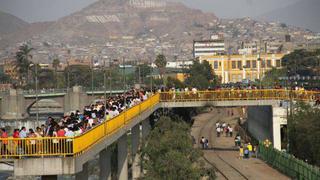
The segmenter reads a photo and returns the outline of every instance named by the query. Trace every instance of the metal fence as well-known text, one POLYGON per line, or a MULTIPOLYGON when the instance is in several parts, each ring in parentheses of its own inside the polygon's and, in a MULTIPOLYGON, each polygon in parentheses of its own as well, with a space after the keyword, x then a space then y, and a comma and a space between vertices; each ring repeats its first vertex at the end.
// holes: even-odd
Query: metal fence
POLYGON ((262 142, 259 145, 259 157, 265 161, 274 168, 279 170, 281 172, 294 179, 305 180, 319 180, 320 178, 320 173, 319 168, 311 165, 302 161, 287 153, 281 152, 277 150, 272 147, 265 147, 262 142))

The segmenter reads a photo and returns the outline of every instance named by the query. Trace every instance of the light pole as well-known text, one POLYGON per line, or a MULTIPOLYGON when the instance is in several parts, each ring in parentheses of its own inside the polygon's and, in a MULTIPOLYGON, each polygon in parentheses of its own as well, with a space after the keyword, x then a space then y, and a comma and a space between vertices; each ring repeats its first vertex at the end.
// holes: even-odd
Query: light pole
POLYGON ((35 101, 36 105, 36 120, 39 125, 39 114, 38 99, 38 64, 30 64, 30 67, 34 66, 35 70, 35 83, 36 99, 36 103, 35 101))
POLYGON ((112 71, 111 66, 112 68, 111 62, 111 58, 109 58, 109 88, 110 98, 112 95, 112 71))
POLYGON ((91 57, 91 100, 93 104, 94 97, 93 86, 94 80, 93 75, 94 77, 94 72, 93 61, 93 57, 91 57))
POLYGON ((123 89, 125 93, 126 91, 126 81, 125 68, 125 59, 123 56, 123 89))
POLYGON ((105 97, 107 96, 106 93, 107 89, 106 88, 106 70, 105 63, 106 65, 105 60, 104 58, 104 64, 103 68, 104 76, 104 99, 105 103, 107 98, 105 97))
POLYGON ((150 75, 150 84, 151 92, 153 92, 153 71, 152 60, 150 57, 150 64, 151 68, 150 75))

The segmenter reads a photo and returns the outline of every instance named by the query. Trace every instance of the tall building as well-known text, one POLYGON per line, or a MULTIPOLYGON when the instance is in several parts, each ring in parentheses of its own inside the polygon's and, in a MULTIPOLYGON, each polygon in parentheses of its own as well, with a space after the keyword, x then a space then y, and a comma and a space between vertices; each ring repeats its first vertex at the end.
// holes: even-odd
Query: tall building
POLYGON ((203 56, 209 56, 220 55, 224 55, 225 53, 225 44, 223 39, 212 39, 210 40, 194 41, 193 44, 193 52, 194 58, 200 57, 203 56))
POLYGON ((254 55, 225 55, 203 56, 199 57, 200 62, 205 60, 209 62, 213 69, 216 75, 218 75, 221 79, 221 83, 240 82, 243 80, 249 80, 253 81, 257 79, 261 79, 267 71, 273 68, 281 68, 281 60, 284 54, 264 54, 260 55, 256 54, 254 55))

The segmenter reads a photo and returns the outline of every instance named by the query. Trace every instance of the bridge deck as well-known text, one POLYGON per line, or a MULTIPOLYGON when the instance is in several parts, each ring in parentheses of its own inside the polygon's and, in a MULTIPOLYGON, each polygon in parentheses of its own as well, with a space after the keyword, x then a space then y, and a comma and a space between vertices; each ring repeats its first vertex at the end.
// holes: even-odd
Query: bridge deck
POLYGON ((83 163, 94 156, 102 149, 108 146, 129 129, 150 115, 155 110, 160 107, 191 107, 208 105, 219 106, 233 106, 264 105, 272 105, 279 102, 279 100, 290 100, 313 101, 320 96, 320 92, 304 91, 266 90, 235 90, 231 91, 224 90, 220 91, 202 91, 194 93, 190 92, 179 93, 175 92, 168 92, 156 94, 147 100, 129 109, 112 119, 104 122, 98 125, 91 130, 79 136, 71 138, 46 137, 40 138, 26 138, 22 139, 16 138, 12 138, 0 139, 1 142, 7 144, 6 146, 1 146, 0 150, 1 154, 1 160, 10 159, 15 159, 15 167, 28 167, 37 159, 43 162, 37 164, 42 164, 46 161, 63 165, 60 169, 55 172, 57 174, 71 174, 81 169, 83 163), (23 157, 34 157, 32 158, 16 159, 23 157), (65 164, 71 165, 66 167, 65 164), (62 169, 67 168, 67 170, 62 169))

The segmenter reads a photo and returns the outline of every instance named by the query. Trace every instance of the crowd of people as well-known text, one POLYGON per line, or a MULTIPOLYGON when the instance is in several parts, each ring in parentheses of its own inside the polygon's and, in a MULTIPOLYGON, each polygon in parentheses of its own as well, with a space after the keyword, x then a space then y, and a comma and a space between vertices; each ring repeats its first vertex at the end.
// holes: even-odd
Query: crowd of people
MULTIPOLYGON (((28 153, 35 153, 44 147, 40 148, 35 144, 39 144, 37 138, 42 137, 67 137, 63 140, 66 147, 60 147, 62 139, 50 139, 45 142, 42 140, 42 146, 49 146, 53 147, 57 146, 58 147, 53 149, 66 149, 68 152, 72 150, 72 138, 80 135, 88 131, 97 125, 118 115, 123 111, 144 101, 153 94, 151 91, 146 91, 133 89, 125 93, 107 98, 106 100, 100 100, 87 106, 85 106, 82 112, 77 110, 64 116, 59 119, 55 119, 49 116, 45 123, 35 129, 23 127, 14 130, 11 137, 5 128, 0 128, 1 138, 5 138, 12 137, 13 139, 18 138, 26 138, 28 144, 13 140, 12 142, 16 143, 17 149, 15 153, 21 154, 24 152, 29 151, 28 153)), ((8 140, 2 140, 1 145, 1 154, 9 154, 8 145, 8 140)))
POLYGON ((217 137, 219 137, 224 134, 225 134, 226 137, 232 137, 233 135, 233 129, 230 124, 228 124, 224 122, 220 123, 221 122, 217 122, 216 125, 216 131, 217 137))

